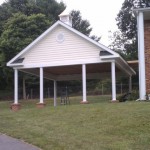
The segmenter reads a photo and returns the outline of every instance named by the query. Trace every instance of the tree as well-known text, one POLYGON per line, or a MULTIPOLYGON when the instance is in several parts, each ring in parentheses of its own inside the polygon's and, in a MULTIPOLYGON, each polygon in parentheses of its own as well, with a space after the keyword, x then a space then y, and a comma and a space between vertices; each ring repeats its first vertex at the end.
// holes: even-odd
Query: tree
POLYGON ((120 43, 123 43, 123 50, 122 52, 126 55, 124 55, 126 59, 138 59, 137 54, 137 30, 136 23, 137 25, 136 16, 134 14, 133 10, 134 8, 145 7, 149 6, 149 0, 125 0, 123 4, 122 3, 122 7, 118 14, 116 19, 118 28, 120 31, 118 35, 116 36, 114 36, 114 40, 111 46, 113 45, 117 45, 119 49, 120 44, 119 46, 117 42, 116 44, 116 40, 118 43, 118 39, 120 43))
POLYGON ((36 0, 36 5, 39 9, 41 11, 37 12, 40 13, 45 14, 46 17, 50 19, 50 20, 54 22, 58 20, 59 19, 58 15, 66 8, 65 4, 62 2, 59 3, 55 0, 36 0))
POLYGON ((84 34, 88 36, 89 36, 91 31, 92 31, 92 27, 91 29, 89 21, 85 20, 83 20, 81 16, 80 11, 75 11, 74 9, 71 13, 72 19, 72 27, 84 34))
POLYGON ((53 0, 9 0, 1 5, 0 6, 0 21, 1 19, 0 26, 0 34, 1 34, 5 25, 5 24, 9 18, 13 16, 13 14, 17 13, 21 13, 26 15, 29 16, 35 14, 44 14, 49 21, 54 22, 57 20, 58 20, 58 16, 65 8, 65 6, 63 2, 58 3, 57 1, 53 0))
POLYGON ((79 31, 87 36, 88 36, 94 40, 98 42, 101 38, 102 37, 98 37, 94 35, 90 36, 90 34, 92 30, 92 27, 91 29, 90 24, 88 20, 83 20, 81 15, 80 11, 73 10, 71 11, 72 21, 72 27, 77 30, 79 31))
POLYGON ((5 25, 4 31, 1 36, 0 41, 0 49, 3 53, 5 57, 5 61, 7 62, 8 61, 13 57, 36 38, 43 32, 47 29, 50 24, 49 20, 46 19, 45 15, 41 14, 27 16, 23 14, 18 13, 9 19, 5 25))
POLYGON ((16 13, 18 14, 14 14, 14 16, 9 19, 5 25, 4 31, 1 36, 0 38, 0 42, 1 60, 2 65, 1 70, 1 75, 0 79, 1 81, 4 77, 5 78, 5 82, 10 84, 11 82, 10 83, 11 78, 12 70, 7 68, 6 65, 7 62, 25 47, 41 34, 41 33, 47 29, 50 24, 50 22, 46 19, 45 15, 41 14, 26 16, 27 15, 16 13))
POLYGON ((33 14, 37 14, 39 13, 43 14, 48 18, 52 20, 58 20, 58 16, 65 8, 65 6, 63 2, 58 3, 56 0, 10 0, 6 3, 10 8, 12 13, 17 13, 19 12, 24 14, 28 16, 33 14))
POLYGON ((101 37, 95 36, 97 35, 94 35, 90 36, 90 38, 98 42, 100 41, 101 37))

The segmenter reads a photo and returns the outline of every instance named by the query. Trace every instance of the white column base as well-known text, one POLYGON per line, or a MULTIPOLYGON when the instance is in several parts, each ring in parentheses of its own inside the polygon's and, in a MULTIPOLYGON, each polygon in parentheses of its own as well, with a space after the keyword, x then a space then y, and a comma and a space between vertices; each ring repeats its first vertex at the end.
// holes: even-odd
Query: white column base
POLYGON ((80 104, 89 104, 89 102, 87 101, 81 101, 80 104))
POLYGON ((111 103, 118 103, 120 101, 116 100, 111 100, 111 103))
POLYGON ((43 108, 47 105, 44 103, 38 103, 36 104, 37 108, 43 108))

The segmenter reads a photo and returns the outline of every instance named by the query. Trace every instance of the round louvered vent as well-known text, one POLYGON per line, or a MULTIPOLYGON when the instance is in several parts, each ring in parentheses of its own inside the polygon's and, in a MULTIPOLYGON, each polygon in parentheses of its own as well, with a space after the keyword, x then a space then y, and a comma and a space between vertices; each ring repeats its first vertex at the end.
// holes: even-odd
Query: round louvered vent
POLYGON ((59 43, 63 42, 64 40, 64 34, 63 33, 59 33, 56 38, 59 43))

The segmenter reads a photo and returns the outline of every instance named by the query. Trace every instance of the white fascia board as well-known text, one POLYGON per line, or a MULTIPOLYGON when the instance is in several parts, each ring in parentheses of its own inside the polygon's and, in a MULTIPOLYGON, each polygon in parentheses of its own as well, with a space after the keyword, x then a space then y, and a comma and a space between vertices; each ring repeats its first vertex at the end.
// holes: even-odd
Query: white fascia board
POLYGON ((119 59, 116 59, 116 63, 118 67, 126 73, 131 76, 136 74, 136 73, 128 64, 121 56, 119 59))
POLYGON ((136 75, 136 73, 132 67, 130 67, 128 63, 121 57, 120 56, 121 61, 125 64, 124 65, 128 67, 132 74, 132 75, 136 75))
POLYGON ((26 47, 19 53, 7 63, 7 66, 13 66, 16 64, 12 65, 10 64, 22 55, 24 54, 29 50, 36 44, 41 40, 50 32, 61 22, 59 21, 58 21, 55 23, 42 34, 31 43, 26 47))
POLYGON ((109 60, 114 59, 115 60, 121 70, 124 70, 127 74, 131 75, 135 75, 136 73, 128 64, 118 53, 118 56, 117 57, 113 56, 103 56, 99 57, 103 60, 106 60, 111 59, 109 60), (118 63, 118 58, 120 60, 118 63), (126 67, 127 70, 125 70, 126 67))
POLYGON ((24 66, 20 67, 21 66, 17 66, 19 67, 15 66, 19 69, 26 69, 33 68, 48 67, 52 67, 63 66, 76 65, 89 64, 102 63, 111 62, 111 60, 101 60, 98 58, 96 59, 81 60, 73 61, 75 60, 67 61, 63 61, 65 62, 60 61, 48 63, 35 63, 37 64, 31 63, 26 65, 25 63, 24 66))
POLYGON ((100 56, 101 61, 102 60, 106 60, 111 59, 119 58, 119 56, 100 56))
POLYGON ((9 64, 9 66, 7 62, 7 66, 12 67, 18 67, 19 66, 20 67, 24 65, 21 63, 19 63, 9 64))
POLYGON ((137 8, 132 10, 135 12, 143 11, 142 12, 150 11, 150 7, 145 7, 147 8, 137 8))
POLYGON ((145 7, 147 8, 139 8, 133 9, 133 12, 136 17, 138 16, 139 12, 144 12, 142 13, 147 12, 149 12, 150 11, 150 7, 145 7))
POLYGON ((125 73, 127 73, 125 74, 131 76, 132 75, 129 70, 126 70, 126 68, 123 68, 122 64, 121 64, 116 61, 116 66, 125 73))

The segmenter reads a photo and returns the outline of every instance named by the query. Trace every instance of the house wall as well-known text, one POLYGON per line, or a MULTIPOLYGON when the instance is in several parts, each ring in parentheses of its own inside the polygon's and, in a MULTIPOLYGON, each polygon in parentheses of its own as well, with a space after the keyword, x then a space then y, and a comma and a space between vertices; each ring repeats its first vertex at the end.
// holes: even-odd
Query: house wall
POLYGON ((145 64, 146 78, 146 92, 149 93, 150 93, 150 20, 146 20, 144 23, 144 35, 145 41, 144 39, 145 43, 145 64))
POLYGON ((47 63, 53 63, 57 62, 57 65, 61 64, 66 61, 74 61, 87 60, 91 59, 96 61, 100 61, 99 55, 100 49, 99 47, 91 43, 74 33, 63 27, 59 25, 58 27, 51 32, 43 39, 37 44, 29 51, 21 57, 25 57, 24 64, 24 65, 28 64, 47 63), (62 42, 58 42, 56 36, 57 38, 58 33, 63 33, 64 35, 64 41, 62 42))

